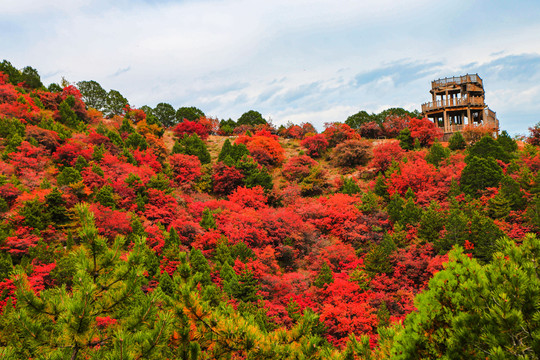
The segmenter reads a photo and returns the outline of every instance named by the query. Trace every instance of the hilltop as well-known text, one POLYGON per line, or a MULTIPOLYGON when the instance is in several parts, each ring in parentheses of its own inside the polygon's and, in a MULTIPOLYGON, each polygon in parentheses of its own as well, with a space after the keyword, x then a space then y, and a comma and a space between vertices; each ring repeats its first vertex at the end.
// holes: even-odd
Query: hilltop
POLYGON ((494 139, 492 130, 472 126, 441 144, 439 130, 428 120, 394 110, 359 122, 331 123, 320 134, 309 124, 288 124, 277 129, 253 111, 237 121, 211 119, 196 111, 194 118, 170 116, 165 124, 158 107, 135 109, 125 102, 115 110, 92 107, 87 93, 74 85, 43 87, 36 72, 0 73, 0 354, 5 358, 94 358, 165 359, 244 358, 339 359, 464 357, 478 359, 537 354, 539 280, 534 266, 540 245, 536 235, 540 227, 540 157, 538 125, 521 146, 504 132, 494 139))

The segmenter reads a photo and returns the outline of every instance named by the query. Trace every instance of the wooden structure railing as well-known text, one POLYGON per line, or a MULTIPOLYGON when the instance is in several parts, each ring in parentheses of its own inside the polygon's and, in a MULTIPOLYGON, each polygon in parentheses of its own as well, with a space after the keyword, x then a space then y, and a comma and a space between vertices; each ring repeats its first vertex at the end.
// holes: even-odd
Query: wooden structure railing
POLYGON ((484 106, 484 99, 481 97, 465 97, 463 98, 453 98, 438 100, 434 102, 429 102, 422 104, 422 112, 424 113, 429 111, 438 109, 442 108, 457 107, 472 105, 473 106, 484 106))
POLYGON ((453 77, 447 77, 432 81, 432 89, 434 89, 443 86, 447 86, 451 84, 461 85, 467 83, 475 83, 483 87, 483 82, 481 78, 476 74, 468 74, 463 76, 453 77))

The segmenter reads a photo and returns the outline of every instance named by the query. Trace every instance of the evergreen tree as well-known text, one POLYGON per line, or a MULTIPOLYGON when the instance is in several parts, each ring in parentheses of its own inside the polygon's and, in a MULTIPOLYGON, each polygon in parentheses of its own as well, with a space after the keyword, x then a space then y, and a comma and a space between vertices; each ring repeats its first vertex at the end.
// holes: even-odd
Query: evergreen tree
POLYGON ((357 183, 351 178, 342 178, 343 183, 339 190, 339 192, 350 195, 356 194, 360 192, 361 190, 357 183))
POLYGON ((473 196, 477 196, 479 191, 483 190, 488 187, 497 187, 500 181, 503 177, 503 172, 501 168, 493 158, 480 158, 473 155, 469 160, 467 166, 463 169, 461 177, 461 188, 465 193, 473 196))
POLYGON ((222 264, 220 272, 220 276, 223 282, 223 290, 229 295, 233 296, 238 286, 238 277, 234 270, 228 262, 222 264))
POLYGON ((441 230, 443 230, 446 222, 446 215, 442 211, 440 205, 436 202, 432 202, 428 208, 424 210, 421 216, 417 236, 427 242, 435 243, 439 239, 441 230))
POLYGON ((468 224, 469 220, 462 210, 456 206, 452 206, 449 212, 445 225, 446 231, 444 237, 434 240, 434 247, 441 253, 446 253, 455 245, 463 245, 466 239, 468 239, 468 224))
POLYGON ((499 192, 499 193, 488 201, 488 213, 491 218, 496 219, 503 219, 507 217, 511 209, 510 206, 510 202, 504 195, 499 192))
POLYGON ((405 202, 397 192, 391 196, 391 197, 387 207, 387 212, 390 220, 395 223, 396 222, 400 222, 401 218, 401 216, 405 202))
POLYGON ((334 278, 333 273, 327 262, 323 262, 323 263, 316 278, 313 283, 313 285, 319 288, 324 288, 326 284, 329 284, 334 282, 334 278))
POLYGON ((452 251, 445 269, 439 272, 430 280, 428 289, 416 297, 415 303, 417 310, 409 314, 404 323, 404 328, 394 339, 391 357, 395 359, 419 359, 434 358, 483 360, 487 358, 494 359, 535 359, 540 350, 538 334, 540 330, 540 312, 537 304, 540 298, 540 281, 536 265, 540 251, 540 241, 533 235, 528 235, 520 246, 510 239, 503 239, 498 242, 502 252, 495 253, 492 264, 481 266, 475 258, 471 259, 458 249, 452 251))
POLYGON ((511 153, 515 152, 518 148, 517 143, 515 140, 510 137, 506 130, 503 130, 499 136, 497 138, 497 142, 506 152, 511 153))
POLYGON ((202 215, 202 218, 200 223, 201 227, 207 230, 213 229, 217 229, 217 225, 213 216, 212 212, 208 208, 204 208, 202 215))
POLYGON ((75 103, 75 99, 74 99, 73 95, 69 95, 65 100, 61 102, 59 106, 60 122, 67 126, 72 128, 76 128, 79 124, 78 118, 76 114, 72 109, 75 103))
POLYGON ((192 269, 194 274, 198 275, 197 279, 199 280, 201 284, 206 285, 210 284, 211 282, 210 274, 211 270, 207 260, 199 249, 192 248, 190 255, 190 261, 192 269))
POLYGON ((462 135, 461 132, 456 132, 450 137, 449 142, 449 149, 454 151, 457 150, 461 150, 466 148, 466 144, 465 140, 462 135))
POLYGON ((142 292, 142 286, 146 281, 142 264, 145 245, 144 239, 138 239, 126 259, 122 259, 124 238, 118 237, 110 248, 105 239, 97 235, 93 217, 85 205, 77 205, 81 226, 79 233, 82 245, 72 254, 76 270, 70 292, 65 287, 42 290, 38 296, 32 289, 26 274, 20 267, 15 270, 14 282, 16 286, 17 305, 15 309, 5 316, 9 317, 9 325, 1 329, 3 342, 16 358, 41 358, 46 354, 47 358, 61 359, 106 358, 125 358, 126 354, 133 358, 157 359, 170 358, 169 339, 172 332, 172 319, 169 313, 156 306, 163 295, 162 291, 142 292))
POLYGON ((23 216, 25 225, 31 227, 35 229, 43 230, 47 228, 50 223, 51 219, 51 215, 47 212, 43 210, 43 204, 37 199, 25 202, 22 208, 20 209, 19 214, 23 216))
POLYGON ((95 196, 95 201, 100 204, 107 207, 114 209, 116 205, 116 203, 114 199, 114 191, 111 185, 105 185, 99 189, 95 196))
POLYGON ((386 184, 384 175, 380 174, 378 174, 376 180, 374 190, 375 194, 376 194, 386 200, 390 199, 389 198, 389 195, 387 190, 388 186, 386 184))
POLYGON ((243 272, 238 277, 238 286, 235 292, 235 296, 236 298, 245 302, 254 302, 258 300, 258 295, 259 287, 257 279, 254 276, 251 270, 249 270, 246 265, 243 272))
POLYGON ((77 158, 76 162, 74 167, 80 172, 84 170, 89 164, 87 160, 83 156, 79 155, 77 158))
POLYGON ((184 134, 184 138, 174 145, 172 153, 174 154, 178 153, 197 156, 202 164, 209 164, 211 161, 211 157, 206 145, 202 139, 195 133, 189 136, 184 134))
POLYGON ((413 150, 414 148, 414 140, 411 135, 411 132, 409 128, 404 128, 406 129, 401 130, 397 138, 400 142, 400 147, 405 150, 413 150))
POLYGON ((510 162, 512 157, 510 153, 505 150, 501 145, 490 136, 486 135, 467 150, 469 155, 465 158, 467 163, 472 157, 476 157, 485 159, 492 158, 496 160, 500 160, 506 163, 510 162))
POLYGON ((442 146, 440 142, 436 139, 430 149, 428 154, 426 156, 426 160, 427 162, 432 164, 437 167, 438 167, 440 162, 444 159, 448 158, 450 154, 450 150, 442 146))
POLYGON ((391 274, 393 270, 393 265, 390 260, 391 254, 396 250, 396 245, 393 240, 390 236, 384 236, 384 237, 380 244, 375 245, 365 256, 364 259, 365 271, 372 276, 379 274, 391 274))
POLYGON ((232 149, 233 147, 229 139, 226 139, 222 147, 218 157, 218 162, 221 161, 223 161, 227 156, 231 156, 232 149))
POLYGON ((61 192, 55 187, 45 198, 46 210, 50 217, 51 221, 59 225, 65 224, 69 219, 68 212, 66 208, 66 202, 63 197, 61 192))
POLYGON ((145 138, 140 134, 136 132, 134 132, 129 135, 125 142, 125 144, 126 148, 135 149, 145 150, 147 149, 148 145, 145 138))

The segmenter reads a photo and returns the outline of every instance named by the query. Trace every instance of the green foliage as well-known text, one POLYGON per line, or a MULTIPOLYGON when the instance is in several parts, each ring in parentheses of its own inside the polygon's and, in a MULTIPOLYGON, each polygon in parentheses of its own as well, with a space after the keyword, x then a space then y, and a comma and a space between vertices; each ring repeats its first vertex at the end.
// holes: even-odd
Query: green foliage
POLYGON ((145 283, 143 260, 145 245, 144 239, 138 239, 126 259, 122 259, 124 239, 119 236, 109 248, 105 239, 98 236, 92 215, 84 205, 77 205, 82 227, 79 232, 82 246, 72 253, 76 271, 70 291, 64 287, 42 290, 39 296, 32 291, 27 276, 20 267, 15 270, 14 282, 16 286, 17 306, 8 316, 10 324, 1 330, 4 343, 18 358, 39 358, 45 354, 50 358, 60 359, 95 358, 126 358, 121 354, 130 354, 134 358, 158 359, 170 357, 168 340, 172 332, 172 316, 155 305, 163 298, 163 291, 143 292, 142 287, 145 283), (96 348, 96 341, 101 345, 96 348))
POLYGON ((201 227, 207 230, 213 229, 217 229, 217 225, 213 216, 212 212, 208 208, 204 208, 202 215, 202 218, 200 223, 201 227))
POLYGON ((406 129, 401 130, 397 138, 400 142, 400 147, 405 150, 413 150, 414 148, 414 140, 411 135, 411 132, 409 128, 404 128, 406 129))
POLYGON ((46 209, 51 221, 58 225, 66 224, 69 220, 69 216, 66 207, 66 202, 62 196, 62 193, 55 187, 45 198, 46 209))
POLYGON ((107 101, 107 91, 103 89, 99 83, 93 80, 88 81, 83 81, 77 82, 77 86, 80 92, 81 92, 82 98, 86 105, 100 111, 104 111, 107 101))
POLYGON ((494 159, 490 157, 486 158, 481 158, 474 156, 469 158, 467 165, 463 170, 461 176, 461 188, 463 192, 472 196, 478 196, 480 191, 485 189, 488 187, 497 187, 503 177, 503 172, 501 168, 494 159))
POLYGON ((130 134, 126 140, 125 143, 126 148, 135 149, 146 150, 148 146, 148 145, 145 138, 140 134, 136 132, 130 134))
POLYGON ((179 122, 175 117, 176 113, 175 109, 170 104, 166 103, 158 103, 152 112, 152 115, 156 117, 159 122, 162 126, 167 128, 172 126, 179 122))
POLYGON ((49 213, 43 210, 43 204, 38 200, 32 200, 24 203, 23 207, 20 209, 19 214, 23 216, 24 218, 25 225, 31 227, 35 229, 44 230, 49 224, 51 220, 51 217, 49 213))
POLYGON ((346 178, 342 178, 343 183, 339 190, 339 192, 350 195, 356 194, 360 193, 361 190, 357 183, 353 179, 348 177, 346 178))
POLYGON ((378 274, 391 274, 393 271, 393 265, 391 260, 391 256, 396 249, 396 245, 393 240, 391 236, 384 236, 380 244, 373 246, 371 250, 364 256, 365 271, 373 277, 378 274))
POLYGON ((105 115, 111 117, 115 115, 121 115, 124 110, 126 105, 128 105, 128 100, 124 97, 122 95, 119 91, 115 90, 110 90, 107 94, 104 111, 105 115))
POLYGON ((113 130, 109 130, 107 133, 107 137, 111 140, 112 143, 121 149, 124 147, 124 141, 123 141, 121 136, 117 131, 113 130))
POLYGON ((175 143, 172 153, 175 154, 179 153, 184 154, 197 156, 202 164, 209 164, 211 161, 211 157, 206 145, 202 139, 195 133, 189 136, 184 134, 184 138, 179 141, 175 143))
POLYGON ((241 115, 239 119, 237 121, 237 125, 249 125, 254 126, 256 125, 267 124, 267 122, 258 111, 250 110, 241 115))
POLYGON ((426 160, 427 162, 432 164, 437 167, 438 167, 440 162, 444 159, 448 158, 450 154, 450 150, 442 146, 438 140, 436 139, 430 149, 428 154, 426 156, 426 160))
POLYGON ((461 132, 456 132, 450 137, 449 142, 449 148, 454 151, 457 150, 461 150, 466 148, 466 142, 461 132))
POLYGON ((402 218, 401 216, 405 202, 397 192, 391 196, 391 197, 387 207, 387 212, 390 220, 395 223, 396 222, 400 222, 402 218))
POLYGON ((513 139, 512 139, 505 129, 504 129, 498 137, 496 141, 507 153, 512 153, 518 150, 517 142, 513 139))
POLYGON ((440 205, 436 202, 432 202, 428 208, 423 211, 421 216, 417 236, 427 242, 433 243, 437 241, 440 237, 440 233, 444 228, 446 221, 446 215, 441 209, 440 205))
POLYGON ((114 197, 114 191, 111 185, 104 185, 99 189, 95 195, 95 202, 99 203, 104 206, 114 209, 116 205, 116 203, 114 197))
POLYGON ((323 263, 313 283, 313 285, 319 288, 324 288, 326 284, 329 284, 334 282, 334 278, 333 273, 327 262, 323 262, 323 263))
POLYGON ((79 171, 76 169, 72 167, 66 167, 65 166, 57 177, 57 185, 60 186, 65 186, 82 181, 82 177, 79 171))
POLYGON ((204 285, 209 285, 211 282, 211 278, 210 276, 211 270, 207 260, 202 253, 202 251, 198 249, 192 248, 190 255, 190 261, 193 272, 196 276, 196 281, 197 281, 204 285))
POLYGON ((124 117, 122 121, 122 124, 118 130, 120 134, 126 133, 129 134, 136 132, 135 128, 132 125, 133 122, 128 117, 124 117))
POLYGON ((59 106, 60 122, 65 125, 71 128, 77 128, 80 122, 76 114, 72 109, 75 101, 73 95, 69 95, 59 106))
POLYGON ((486 135, 468 149, 468 155, 466 159, 467 163, 472 157, 476 157, 486 159, 490 158, 503 161, 509 163, 512 158, 511 154, 503 148, 504 147, 490 136, 486 135))
POLYGON ((195 107, 181 107, 176 111, 175 115, 177 123, 182 122, 186 119, 190 121, 195 121, 202 117, 206 117, 203 111, 195 107))
POLYGON ((252 188, 256 186, 262 186, 264 189, 269 190, 273 188, 273 181, 271 176, 266 168, 261 166, 251 157, 247 155, 245 155, 237 162, 236 167, 244 176, 243 180, 245 187, 252 188))
POLYGON ((392 351, 393 359, 406 359, 442 358, 451 359, 506 359, 513 358, 530 359, 535 358, 540 348, 538 335, 540 328, 540 316, 538 305, 540 298, 540 282, 536 264, 540 251, 540 241, 533 235, 528 235, 520 246, 508 239, 500 239, 499 246, 502 250, 495 255, 492 263, 482 266, 474 259, 469 259, 459 248, 450 253, 450 260, 445 269, 437 273, 429 283, 429 289, 418 296, 415 302, 417 310, 408 316, 404 323, 405 329, 396 336, 392 351))

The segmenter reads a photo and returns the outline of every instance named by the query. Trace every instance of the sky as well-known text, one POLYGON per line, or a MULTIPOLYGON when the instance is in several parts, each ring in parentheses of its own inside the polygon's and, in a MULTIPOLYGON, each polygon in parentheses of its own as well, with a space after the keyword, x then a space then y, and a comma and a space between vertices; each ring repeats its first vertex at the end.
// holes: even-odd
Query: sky
POLYGON ((195 106, 208 116, 235 120, 246 111, 256 110, 276 125, 309 122, 322 131, 324 123, 342 121, 361 110, 377 113, 391 107, 402 107, 408 110, 421 109, 421 104, 430 100, 431 80, 477 72, 483 80, 487 105, 498 114, 501 129, 514 135, 527 134, 528 128, 540 121, 540 7, 540 1, 460 0, 449 1, 391 0, 196 0, 114 0, 0 0, 0 60, 5 59, 17 67, 32 66, 38 70, 45 85, 61 81, 62 77, 73 83, 85 80, 96 80, 104 88, 118 90, 136 107, 166 102, 174 107, 195 106))

